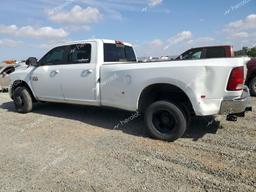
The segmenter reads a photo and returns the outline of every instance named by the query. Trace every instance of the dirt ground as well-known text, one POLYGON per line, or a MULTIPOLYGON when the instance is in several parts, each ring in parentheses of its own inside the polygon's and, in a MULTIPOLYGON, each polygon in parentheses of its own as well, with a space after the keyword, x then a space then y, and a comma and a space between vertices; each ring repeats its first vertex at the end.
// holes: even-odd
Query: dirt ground
MULTIPOLYGON (((212 118, 197 118, 192 121, 192 125, 183 138, 173 143, 154 140, 148 137, 142 118, 135 114, 111 109, 78 106, 59 104, 38 104, 32 113, 23 115, 15 112, 13 104, 6 93, 0 93, 0 191, 14 192, 39 191, 87 191, 96 192, 105 191, 109 192, 118 191, 155 191, 181 191, 256 191, 256 113, 254 112, 248 114, 237 122, 226 122, 224 117, 218 117, 214 122, 212 118)), ((253 105, 256 110, 256 99, 253 99, 253 105)))

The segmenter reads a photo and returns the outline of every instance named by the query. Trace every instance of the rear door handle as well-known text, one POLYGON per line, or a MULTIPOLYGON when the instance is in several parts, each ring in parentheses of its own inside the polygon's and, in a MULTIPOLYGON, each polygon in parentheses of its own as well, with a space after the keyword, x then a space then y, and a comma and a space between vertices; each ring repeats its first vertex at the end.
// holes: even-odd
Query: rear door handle
POLYGON ((87 70, 86 70, 88 74, 92 73, 94 71, 91 69, 87 70))

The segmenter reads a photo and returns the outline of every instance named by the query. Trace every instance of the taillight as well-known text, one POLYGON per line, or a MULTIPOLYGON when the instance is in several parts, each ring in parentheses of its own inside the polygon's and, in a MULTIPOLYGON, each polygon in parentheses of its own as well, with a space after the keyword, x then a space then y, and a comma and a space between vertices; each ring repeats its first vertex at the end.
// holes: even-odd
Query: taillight
POLYGON ((229 81, 227 86, 227 90, 230 91, 239 91, 243 89, 244 83, 244 68, 242 67, 237 67, 233 69, 229 78, 229 81))

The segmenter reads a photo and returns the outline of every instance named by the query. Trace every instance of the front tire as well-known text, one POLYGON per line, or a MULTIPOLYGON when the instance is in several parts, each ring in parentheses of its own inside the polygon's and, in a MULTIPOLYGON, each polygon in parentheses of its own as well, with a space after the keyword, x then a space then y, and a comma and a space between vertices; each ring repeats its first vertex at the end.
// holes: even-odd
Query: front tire
POLYGON ((15 89, 13 96, 14 104, 17 111, 17 112, 22 113, 28 113, 32 111, 33 107, 33 101, 31 96, 27 88, 23 87, 19 87, 15 89))
POLYGON ((178 106, 170 102, 164 101, 157 101, 149 106, 145 114, 145 121, 149 132, 151 136, 157 139, 168 141, 174 141, 184 135, 185 132, 187 128, 187 121, 188 123, 185 113, 178 106))
POLYGON ((251 95, 252 96, 256 96, 256 77, 254 77, 249 83, 249 87, 251 95))

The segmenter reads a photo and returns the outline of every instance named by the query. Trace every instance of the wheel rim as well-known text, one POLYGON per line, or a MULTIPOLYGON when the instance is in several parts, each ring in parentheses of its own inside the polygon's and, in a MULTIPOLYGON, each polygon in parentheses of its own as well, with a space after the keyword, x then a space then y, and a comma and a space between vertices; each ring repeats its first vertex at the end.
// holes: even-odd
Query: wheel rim
POLYGON ((174 130, 176 123, 175 118, 173 116, 169 111, 165 110, 160 110, 153 113, 153 124, 158 131, 165 134, 169 134, 174 130))

